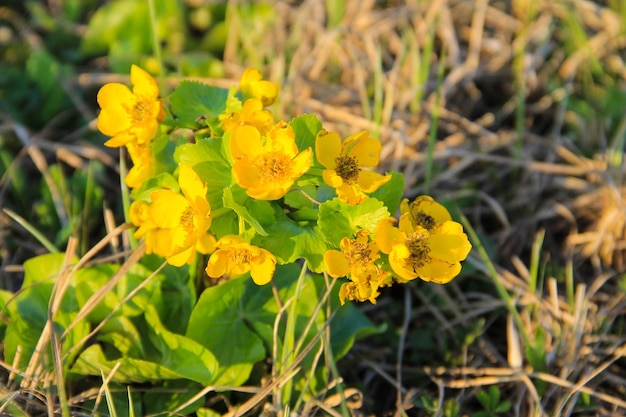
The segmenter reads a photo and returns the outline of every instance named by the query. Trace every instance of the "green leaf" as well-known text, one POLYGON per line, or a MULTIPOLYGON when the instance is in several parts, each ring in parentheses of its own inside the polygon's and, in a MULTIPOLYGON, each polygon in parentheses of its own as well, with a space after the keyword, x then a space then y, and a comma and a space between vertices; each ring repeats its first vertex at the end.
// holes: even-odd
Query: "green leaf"
MULTIPOLYGON (((5 352, 5 361, 13 363, 18 345, 21 349, 21 358, 17 368, 21 369, 28 363, 46 323, 48 306, 53 287, 63 266, 65 254, 46 254, 28 260, 24 262, 25 275, 22 287, 23 291, 17 294, 12 302, 8 304, 9 313, 11 320, 7 328, 4 342, 5 352)), ((62 309, 69 310, 69 297, 62 304, 62 309)))
POLYGON ((223 201, 224 207, 230 208, 234 211, 249 224, 254 228, 257 234, 264 236, 268 235, 261 224, 257 219, 258 216, 265 216, 265 224, 271 224, 273 217, 273 210, 269 202, 259 201, 251 206, 255 209, 250 211, 246 208, 245 204, 255 201, 246 195, 245 190, 237 186, 230 186, 232 187, 225 188, 223 194, 223 201), (233 187, 235 192, 233 194, 233 187))
POLYGON ((117 0, 106 4, 99 8, 93 15, 87 27, 87 31, 82 39, 81 50, 87 54, 98 54, 107 53, 112 46, 121 39, 126 40, 125 44, 128 48, 128 52, 140 53, 150 51, 151 44, 148 7, 147 2, 136 0, 117 0))
POLYGON ((213 119, 226 110, 226 100, 228 96, 228 90, 194 81, 182 81, 170 96, 171 111, 181 123, 188 124, 196 124, 201 118, 208 119, 213 119))
POLYGON ((299 259, 304 258, 307 262, 309 269, 315 272, 321 272, 323 269, 323 255, 329 249, 325 243, 319 227, 308 222, 297 223, 284 216, 282 219, 267 227, 268 236, 258 236, 253 239, 252 243, 268 250, 276 256, 277 260, 280 264, 285 264, 294 262, 299 259))
POLYGON ((485 391, 481 390, 476 393, 476 397, 478 400, 486 410, 491 410, 491 399, 488 394, 485 391))
POLYGON ((353 237, 356 232, 361 228, 373 233, 378 223, 389 216, 389 212, 382 202, 373 198, 369 198, 359 205, 352 206, 345 203, 336 197, 335 199, 320 204, 318 225, 322 234, 327 242, 338 248, 342 237, 353 237))
MULTIPOLYGON (((218 366, 217 362, 213 354, 203 346, 188 337, 171 332, 163 326, 154 307, 148 306, 144 317, 147 325, 142 327, 137 334, 148 337, 153 345, 148 349, 140 349, 142 358, 126 356, 137 351, 123 348, 124 343, 121 339, 126 339, 136 331, 131 330, 129 335, 118 333, 108 333, 109 337, 102 337, 103 341, 111 340, 120 350, 123 356, 110 360, 106 358, 101 345, 93 345, 89 347, 80 355, 71 371, 80 375, 99 375, 101 371, 108 375, 119 361, 121 364, 112 380, 120 383, 141 382, 157 382, 167 379, 187 379, 205 385, 211 381, 218 366)), ((125 318, 118 322, 128 332, 132 327, 125 318)), ((146 341, 137 341, 137 343, 146 343, 146 341)), ((112 330, 110 325, 107 330, 112 330)))
POLYGON ((370 195, 370 198, 374 198, 383 202, 391 214, 395 214, 399 207, 402 198, 404 194, 404 176, 400 173, 393 171, 389 173, 393 177, 388 182, 384 184, 377 190, 370 195))
POLYGON ((315 155, 315 141, 317 133, 322 129, 322 122, 313 114, 306 114, 297 117, 291 120, 290 124, 295 134, 296 142, 299 150, 302 151, 310 147, 315 155))
POLYGON ((250 328, 249 323, 260 319, 258 314, 263 311, 258 295, 264 293, 265 299, 271 302, 273 298, 268 291, 269 286, 261 287, 254 287, 250 285, 251 279, 245 275, 216 286, 206 289, 200 297, 191 315, 186 335, 201 344, 214 354, 219 364, 215 377, 210 383, 216 385, 241 385, 247 380, 255 363, 265 357, 265 350, 261 339, 250 328))
POLYGON ((157 363, 129 357, 122 357, 112 360, 107 360, 100 345, 91 345, 80 355, 71 371, 80 375, 99 375, 102 371, 105 375, 109 375, 118 362, 121 364, 113 376, 112 380, 121 383, 161 381, 165 379, 177 379, 183 377, 174 371, 157 363))
POLYGON ((384 323, 377 327, 371 322, 363 312, 352 303, 347 303, 343 306, 339 306, 339 290, 340 286, 336 285, 333 289, 332 300, 333 310, 338 309, 330 326, 331 336, 331 343, 336 361, 348 353, 355 341, 374 334, 380 334, 386 330, 386 324, 384 323))
POLYGON ((213 210, 223 207, 223 193, 224 189, 230 186, 232 181, 231 168, 227 152, 223 143, 223 139, 210 138, 208 139, 200 140, 194 144, 187 144, 177 147, 174 158, 180 164, 184 163, 193 167, 196 172, 206 184, 208 189, 207 198, 213 210))
POLYGON ((203 346, 195 341, 185 336, 171 332, 164 327, 154 307, 148 306, 145 315, 146 321, 150 325, 152 332, 150 336, 152 342, 160 351, 162 355, 160 359, 159 364, 175 371, 182 377, 206 385, 212 380, 218 366, 215 356, 203 346))

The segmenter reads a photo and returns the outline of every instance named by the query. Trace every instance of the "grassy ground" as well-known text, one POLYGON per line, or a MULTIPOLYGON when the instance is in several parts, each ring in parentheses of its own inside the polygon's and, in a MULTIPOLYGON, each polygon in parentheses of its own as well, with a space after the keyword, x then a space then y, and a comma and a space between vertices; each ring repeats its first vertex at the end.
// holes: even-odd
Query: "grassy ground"
MULTIPOLYGON (((259 11, 248 4, 227 16, 217 60, 203 63, 217 75, 205 82, 230 86, 248 65, 262 68, 269 79, 281 83, 283 94, 273 110, 284 119, 302 113, 317 113, 326 128, 347 135, 367 128, 383 142, 383 169, 403 172, 409 197, 427 193, 450 204, 472 238, 474 249, 461 276, 445 287, 422 283, 383 292, 377 305, 361 305, 375 324, 386 324, 384 333, 360 341, 338 365, 347 387, 346 395, 355 415, 626 415, 626 209, 623 154, 626 131, 623 114, 626 103, 626 5, 620 1, 561 0, 557 1, 398 1, 272 2, 259 11)), ((92 12, 85 5, 72 15, 67 11, 75 2, 11 2, 0 7, 0 139, 2 161, 0 231, 3 288, 18 290, 25 260, 48 250, 20 224, 18 214, 62 249, 71 231, 78 231, 83 252, 122 218, 118 194, 116 153, 102 147, 103 138, 95 132, 95 92, 105 81, 126 79, 113 73, 106 56, 78 49, 92 12), (92 166, 98 160, 96 190, 106 207, 91 207, 99 217, 80 218, 81 201, 68 201, 58 179, 65 173, 65 188, 79 187, 71 172, 92 166)), ((163 44, 172 82, 176 79, 175 66, 167 57, 213 48, 207 39, 213 25, 202 25, 202 1, 186 1, 185 47, 176 46, 176 31, 163 44)), ((13 381, 3 378, 0 404, 12 395, 24 395, 13 381)), ((298 412, 331 408, 337 397, 327 397, 298 412)), ((31 415, 46 414, 32 405, 31 415)), ((91 1, 92 10, 102 3, 91 1)))

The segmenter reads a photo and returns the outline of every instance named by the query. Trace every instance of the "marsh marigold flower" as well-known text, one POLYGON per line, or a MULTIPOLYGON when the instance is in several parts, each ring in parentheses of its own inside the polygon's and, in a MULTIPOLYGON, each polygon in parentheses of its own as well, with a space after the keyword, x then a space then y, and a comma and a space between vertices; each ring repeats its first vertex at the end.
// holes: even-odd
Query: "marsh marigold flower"
POLYGON ((217 249, 210 257, 206 268, 206 272, 209 277, 218 278, 224 275, 234 276, 238 276, 249 272, 254 282, 258 285, 264 285, 271 281, 276 267, 276 259, 273 254, 266 250, 249 244, 245 239, 237 235, 227 235, 218 240, 216 244, 217 249))
POLYGON ((337 194, 340 199, 350 205, 357 205, 367 198, 366 193, 371 193, 391 179, 391 175, 382 175, 376 172, 362 169, 366 167, 374 167, 378 165, 380 157, 381 145, 379 141, 370 137, 368 132, 364 131, 348 137, 342 142, 338 134, 321 130, 316 137, 316 155, 319 162, 326 168, 322 174, 324 182, 328 185, 336 189, 337 194))
POLYGON ((99 91, 97 97, 98 103, 102 109, 97 122, 98 129, 104 134, 113 137, 104 144, 110 147, 120 147, 132 141, 141 143, 149 141, 155 137, 158 130, 158 125, 165 117, 162 101, 158 99, 159 91, 156 82, 147 72, 135 65, 131 66, 131 82, 133 86, 132 92, 126 85, 118 83, 107 83, 99 91))
POLYGON ((279 91, 278 86, 274 83, 263 79, 262 73, 258 70, 253 68, 247 68, 244 72, 240 80, 240 88, 244 99, 253 98, 259 99, 262 102, 263 106, 268 106, 274 103, 279 91))
POLYGON ((168 263, 175 266, 181 266, 192 261, 196 251, 206 254, 211 253, 215 248, 215 238, 208 233, 211 223, 211 207, 206 198, 207 187, 189 165, 181 164, 179 168, 179 182, 182 194, 169 189, 164 189, 153 191, 150 196, 152 201, 146 208, 145 202, 136 207, 133 223, 140 226, 134 236, 139 237, 145 237, 147 253, 155 253, 166 258, 168 263))
POLYGON ((340 243, 341 251, 329 250, 325 253, 324 258, 327 273, 334 278, 348 276, 351 282, 344 283, 340 289, 340 301, 343 306, 346 299, 351 300, 376 302, 379 287, 391 284, 391 276, 374 263, 380 258, 379 248, 376 242, 370 240, 369 232, 365 230, 360 230, 354 239, 344 237, 340 243))
POLYGON ((284 196, 292 186, 294 182, 310 168, 312 161, 312 152, 310 148, 298 153, 298 148, 295 142, 295 136, 291 127, 285 122, 279 122, 263 137, 257 128, 247 125, 238 126, 232 132, 230 139, 230 153, 235 161, 232 170, 234 179, 238 185, 245 189, 248 196, 260 200, 277 200, 284 196))
POLYGON ((389 254, 389 262, 393 270, 402 281, 409 281, 419 277, 423 280, 443 284, 449 282, 458 275, 461 269, 461 261, 465 260, 471 249, 471 245, 460 224, 451 220, 449 213, 444 207, 427 196, 421 196, 409 205, 406 199, 401 203, 401 214, 398 227, 394 227, 395 219, 390 218, 382 221, 378 226, 375 233, 376 239, 383 253, 389 254))
POLYGON ((262 135, 265 135, 274 124, 274 119, 272 113, 264 109, 261 100, 254 98, 250 98, 244 102, 242 107, 239 111, 229 112, 224 116, 222 116, 222 129, 226 132, 230 132, 236 127, 242 125, 249 125, 257 128, 262 135))

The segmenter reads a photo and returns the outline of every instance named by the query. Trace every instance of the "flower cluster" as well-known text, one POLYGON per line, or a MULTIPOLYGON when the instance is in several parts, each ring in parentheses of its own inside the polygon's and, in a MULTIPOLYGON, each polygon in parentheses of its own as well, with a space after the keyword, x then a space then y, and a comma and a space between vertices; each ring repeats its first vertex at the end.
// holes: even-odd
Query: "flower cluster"
POLYGON ((238 86, 228 91, 198 83, 182 81, 164 105, 155 80, 134 64, 131 69, 132 91, 122 84, 113 83, 103 86, 97 97, 102 110, 98 120, 99 131, 112 137, 105 145, 127 148, 134 165, 124 180, 132 189, 129 219, 136 226, 135 237, 144 239, 147 252, 164 257, 170 265, 180 266, 191 263, 201 254, 209 256, 205 271, 210 278, 248 274, 257 285, 264 285, 271 281, 278 266, 304 259, 308 268, 315 273, 326 273, 335 278, 348 277, 338 292, 342 304, 347 300, 376 302, 380 288, 417 279, 443 284, 458 275, 471 247, 461 225, 453 220, 445 208, 427 195, 410 202, 402 199, 403 181, 401 174, 391 172, 383 175, 375 171, 380 161, 381 144, 365 130, 343 139, 336 133, 325 130, 314 116, 304 115, 290 121, 276 120, 269 108, 278 97, 279 86, 264 79, 257 69, 244 71, 238 86), (168 131, 159 128, 167 113, 168 131), (187 141, 188 133, 191 128, 195 140, 187 141), (391 216, 400 208, 399 219, 391 216))

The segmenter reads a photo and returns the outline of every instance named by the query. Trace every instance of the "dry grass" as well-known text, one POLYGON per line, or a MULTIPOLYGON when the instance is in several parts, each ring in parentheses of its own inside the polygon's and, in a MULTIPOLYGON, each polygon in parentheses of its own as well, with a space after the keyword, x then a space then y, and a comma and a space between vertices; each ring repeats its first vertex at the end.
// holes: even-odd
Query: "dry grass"
MULTIPOLYGON (((386 415, 443 415, 446 401, 459 403, 462 410, 480 410, 475 393, 495 384, 512 406, 506 415, 626 415, 626 282, 626 206, 622 155, 624 128, 598 113, 586 118, 570 108, 574 99, 598 103, 597 89, 625 90, 626 20, 604 2, 579 0, 507 1, 468 0, 398 1, 349 0, 341 24, 329 28, 323 1, 307 0, 300 2, 272 2, 277 15, 273 25, 250 32, 232 24, 224 60, 231 79, 208 82, 230 85, 247 65, 264 67, 270 78, 283 83, 283 96, 274 110, 284 117, 308 112, 318 114, 327 129, 349 134, 365 129, 377 132, 383 143, 383 166, 404 173, 408 197, 428 191, 438 198, 456 202, 486 248, 488 259, 476 251, 466 264, 475 270, 446 287, 414 286, 409 293, 385 292, 378 305, 366 307, 372 319, 393 324, 392 335, 408 330, 393 347, 373 338, 360 343, 341 364, 355 413, 386 415), (520 316, 518 322, 494 288, 495 280, 504 287, 520 316), (425 353, 414 336, 422 333, 435 339, 425 344, 444 351, 425 353), (589 84, 590 65, 597 61, 605 77, 589 84), (415 405, 424 396, 438 400, 438 408, 429 410, 415 405), (546 357, 542 370, 532 366, 532 352, 546 357), (431 131, 436 133, 430 174, 428 151, 431 131), (437 69, 441 64, 446 68, 438 96, 437 69), (480 322, 479 331, 467 339, 480 322)), ((45 176, 41 155, 57 157, 77 168, 89 157, 115 164, 97 151, 26 137, 24 144, 37 169, 45 176)), ((86 74, 71 82, 82 87, 100 85, 103 77, 86 74)), ((306 410, 332 408, 336 397, 307 403, 306 410)), ((5 257, 3 271, 16 269, 5 257)))

